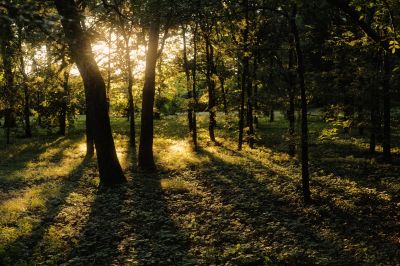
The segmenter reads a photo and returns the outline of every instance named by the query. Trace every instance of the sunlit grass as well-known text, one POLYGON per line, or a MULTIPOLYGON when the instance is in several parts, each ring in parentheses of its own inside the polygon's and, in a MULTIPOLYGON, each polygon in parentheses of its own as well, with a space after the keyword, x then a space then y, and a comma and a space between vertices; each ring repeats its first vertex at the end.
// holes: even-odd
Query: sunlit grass
POLYGON ((175 140, 160 138, 156 137, 154 143, 155 148, 154 149, 156 159, 158 164, 160 164, 163 168, 167 169, 174 170, 184 169, 192 165, 198 164, 207 159, 200 156, 193 151, 193 148, 188 140, 175 140))
MULTIPOLYGON (((99 180, 94 158, 89 167, 78 171, 85 156, 86 146, 84 138, 80 135, 49 140, 35 140, 36 144, 22 143, 0 152, 0 183, 0 190, 7 185, 10 189, 0 195, 0 258, 18 258, 18 254, 30 254, 30 258, 21 256, 21 265, 32 264, 58 265, 67 261, 71 264, 89 264, 95 261, 100 264, 105 258, 115 256, 112 264, 161 264, 167 260, 174 266, 174 254, 185 254, 196 259, 186 265, 242 265, 267 263, 271 259, 278 264, 293 265, 300 261, 306 264, 341 265, 351 258, 371 264, 392 260, 384 254, 395 254, 383 244, 394 248, 398 243, 399 233, 387 234, 387 226, 397 226, 396 213, 400 207, 398 200, 399 182, 395 165, 382 164, 375 158, 364 156, 368 149, 368 139, 354 135, 346 136, 339 130, 332 140, 328 137, 320 138, 321 132, 332 127, 315 119, 310 124, 310 156, 311 190, 315 205, 304 207, 301 194, 301 168, 298 145, 296 158, 292 158, 287 154, 288 146, 285 136, 288 124, 280 115, 273 124, 260 117, 255 149, 250 149, 246 142, 242 151, 237 151, 237 117, 218 114, 217 145, 209 141, 207 115, 203 114, 198 117, 199 150, 194 152, 185 115, 165 117, 155 122, 154 154, 158 172, 150 175, 136 170, 137 159, 128 143, 128 122, 125 118, 113 119, 114 136, 118 156, 129 182, 121 188, 103 191, 98 188, 99 180), (181 237, 187 250, 179 250, 175 244, 181 237), (167 252, 170 256, 168 260, 163 257, 167 252), (385 219, 385 224, 380 224, 380 219, 385 219)), ((399 145, 394 141, 394 152, 399 145)))

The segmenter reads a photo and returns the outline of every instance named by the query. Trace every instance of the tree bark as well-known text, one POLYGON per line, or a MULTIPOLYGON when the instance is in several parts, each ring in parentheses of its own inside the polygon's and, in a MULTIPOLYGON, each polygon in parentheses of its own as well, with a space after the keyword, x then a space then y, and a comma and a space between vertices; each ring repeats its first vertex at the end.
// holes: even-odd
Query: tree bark
POLYGON ((21 73, 23 78, 23 86, 22 84, 23 89, 24 99, 23 113, 24 121, 25 137, 29 138, 32 137, 31 127, 30 120, 30 96, 28 84, 29 80, 27 73, 26 75, 25 67, 25 63, 23 54, 22 41, 22 37, 23 29, 22 25, 18 25, 18 41, 19 57, 21 73))
POLYGON ((223 108, 225 115, 228 115, 228 108, 226 92, 225 85, 225 81, 224 77, 222 77, 220 76, 219 78, 221 86, 221 90, 223 103, 223 108))
POLYGON ((385 162, 391 162, 391 111, 390 86, 392 71, 391 67, 390 56, 388 52, 385 52, 384 59, 384 70, 383 93, 383 112, 384 110, 383 119, 384 124, 383 135, 383 157, 385 162))
POLYGON ((257 64, 256 60, 257 60, 254 56, 253 67, 253 77, 250 77, 250 74, 247 80, 247 125, 249 128, 248 133, 248 137, 249 137, 248 141, 250 148, 254 148, 254 143, 255 139, 254 135, 255 135, 254 123, 253 110, 253 103, 254 99, 253 90, 253 79, 255 75, 257 67, 257 64))
POLYGON ((135 130, 135 112, 134 108, 133 89, 133 81, 132 66, 130 52, 129 40, 130 40, 129 36, 126 36, 126 33, 124 33, 125 47, 125 54, 126 66, 128 85, 127 89, 128 95, 128 116, 130 119, 130 146, 135 149, 136 145, 135 130))
POLYGON ((245 13, 245 17, 246 25, 243 31, 243 44, 244 42, 243 51, 242 62, 241 91, 240 100, 239 123, 239 129, 238 150, 242 150, 243 142, 244 125, 245 113, 245 100, 247 80, 249 75, 249 57, 248 52, 249 54, 248 48, 249 26, 249 13, 248 0, 244 0, 243 3, 245 13))
POLYGON ((9 14, 4 14, 1 11, 0 16, 0 46, 3 65, 5 82, 4 93, 7 103, 5 114, 5 121, 4 125, 6 132, 6 143, 9 144, 10 142, 10 138, 11 128, 13 123, 14 103, 14 74, 12 70, 12 60, 14 52, 12 47, 13 33, 10 21, 4 18, 9 14))
POLYGON ((67 110, 68 106, 69 88, 69 69, 67 66, 64 70, 63 77, 63 85, 62 100, 60 113, 59 118, 59 134, 64 136, 65 134, 66 136, 66 128, 67 110))
POLYGON ((143 90, 141 122, 141 129, 139 150, 138 163, 140 169, 148 171, 154 171, 156 168, 153 156, 153 137, 154 133, 153 122, 153 113, 155 93, 155 88, 156 66, 158 55, 159 36, 160 30, 160 24, 159 19, 151 22, 149 33, 148 49, 147 50, 146 61, 145 78, 143 90))
POLYGON ((193 113, 192 115, 193 110, 192 105, 193 100, 192 89, 190 85, 190 69, 187 55, 187 51, 186 30, 186 26, 182 26, 183 49, 183 61, 186 78, 187 96, 188 100, 187 113, 189 129, 190 132, 194 131, 193 130, 193 113))
POLYGON ((375 59, 377 63, 375 71, 376 71, 375 76, 371 79, 370 84, 371 82, 370 93, 370 124, 369 128, 370 132, 370 136, 369 151, 372 155, 376 153, 376 148, 377 140, 379 132, 378 126, 379 116, 379 112, 380 98, 379 92, 377 88, 378 85, 376 81, 379 80, 380 71, 381 67, 381 62, 382 61, 377 58, 375 58, 375 59))
MULTIPOLYGON (((88 107, 89 103, 88 100, 86 100, 86 118, 85 122, 86 130, 86 157, 93 157, 95 152, 95 147, 93 123, 94 123, 91 118, 93 116, 88 112, 90 112, 88 107)), ((87 94, 85 91, 85 98, 87 99, 87 94)))
POLYGON ((275 120, 275 116, 274 109, 273 106, 270 110, 270 122, 274 122, 275 120))
POLYGON ((108 113, 110 110, 110 102, 111 84, 111 55, 112 37, 112 31, 113 33, 112 27, 109 32, 108 41, 108 51, 107 74, 107 84, 106 89, 107 105, 108 113))
POLYGON ((254 111, 253 118, 253 122, 255 127, 258 127, 258 114, 257 116, 258 108, 258 80, 257 78, 258 64, 260 61, 260 52, 258 49, 257 52, 254 57, 254 61, 253 78, 253 101, 253 113, 254 111))
POLYGON ((215 88, 216 86, 214 76, 215 78, 216 72, 214 62, 214 49, 211 42, 210 38, 211 30, 208 30, 205 35, 206 49, 207 68, 206 75, 208 90, 208 100, 209 100, 208 104, 209 118, 209 135, 212 142, 216 143, 215 133, 216 119, 216 115, 215 88))
POLYGON ((61 107, 59 115, 59 134, 61 135, 65 135, 66 133, 66 129, 67 109, 68 105, 69 89, 69 73, 70 69, 67 62, 66 57, 66 53, 64 49, 63 48, 62 55, 62 65, 61 65, 63 73, 63 87, 61 103, 61 107))
POLYGON ((116 152, 107 108, 106 87, 92 52, 90 42, 83 30, 81 26, 81 19, 74 0, 54 0, 58 12, 62 18, 61 21, 68 44, 71 51, 71 55, 77 65, 82 77, 87 98, 87 104, 88 113, 91 123, 89 123, 92 130, 97 156, 101 185, 110 185, 125 182, 126 178, 123 174, 116 152))
POLYGON ((288 112, 289 130, 289 155, 292 157, 296 156, 295 155, 295 79, 293 74, 294 68, 293 62, 294 60, 294 51, 293 42, 292 38, 290 38, 289 43, 290 46, 289 51, 289 71, 288 75, 289 81, 289 108, 288 112))
POLYGON ((192 110, 192 121, 193 125, 192 132, 192 139, 194 147, 194 149, 196 152, 198 148, 197 137, 197 116, 196 112, 197 106, 197 92, 196 88, 197 84, 197 56, 198 50, 197 46, 198 30, 198 24, 196 23, 193 34, 193 46, 194 52, 193 59, 192 80, 192 94, 193 100, 191 108, 192 110))
POLYGON ((311 198, 309 184, 309 165, 308 142, 308 132, 307 103, 305 81, 304 75, 305 71, 304 67, 302 50, 301 48, 300 39, 296 22, 297 10, 297 5, 293 3, 291 18, 290 17, 291 30, 294 37, 295 46, 297 57, 297 61, 298 65, 297 70, 299 78, 301 93, 301 112, 302 116, 301 127, 301 137, 302 159, 301 157, 302 165, 302 176, 303 196, 305 204, 309 204, 311 202, 311 198))

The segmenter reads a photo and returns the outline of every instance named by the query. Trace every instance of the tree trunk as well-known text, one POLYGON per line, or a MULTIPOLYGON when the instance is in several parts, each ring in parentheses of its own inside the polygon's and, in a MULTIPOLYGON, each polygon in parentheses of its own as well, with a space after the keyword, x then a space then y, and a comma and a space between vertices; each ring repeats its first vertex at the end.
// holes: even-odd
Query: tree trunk
POLYGON ((253 73, 251 77, 249 76, 247 80, 247 125, 249 128, 248 135, 249 139, 248 140, 250 148, 254 148, 255 137, 254 120, 254 115, 253 117, 254 111, 254 98, 253 85, 253 81, 255 78, 257 70, 257 59, 254 55, 253 64, 253 73))
POLYGON ((32 134, 30 120, 30 95, 28 86, 26 84, 23 86, 24 90, 24 117, 25 133, 25 137, 29 138, 32 137, 32 134))
POLYGON ((65 135, 66 133, 66 127, 67 109, 68 105, 69 89, 69 74, 70 68, 68 67, 68 63, 67 63, 65 50, 63 48, 62 55, 62 65, 61 65, 63 72, 63 89, 61 103, 61 108, 59 116, 59 134, 61 135, 65 135))
MULTIPOLYGON (((86 100, 86 118, 85 122, 86 130, 86 157, 93 157, 93 156, 95 152, 95 146, 93 126, 93 122, 91 119, 91 115, 89 112, 89 107, 88 109, 89 102, 86 100)), ((86 99, 88 98, 86 91, 85 93, 85 97, 86 99)))
POLYGON ((260 54, 258 50, 257 53, 254 58, 253 80, 254 87, 253 92, 253 113, 254 111, 253 118, 253 122, 255 127, 258 127, 258 118, 257 114, 258 108, 258 81, 257 77, 258 63, 260 60, 260 54))
POLYGON ((293 74, 294 68, 293 62, 294 60, 294 52, 293 41, 291 37, 289 41, 290 42, 289 55, 289 71, 288 75, 289 81, 289 108, 288 112, 289 130, 289 155, 292 157, 296 156, 295 155, 295 79, 293 74))
POLYGON ((30 97, 28 85, 29 78, 28 77, 25 70, 25 63, 23 54, 22 41, 22 36, 23 30, 22 25, 18 25, 18 41, 19 57, 21 72, 23 79, 23 83, 22 88, 23 86, 24 101, 23 112, 25 131, 25 137, 29 138, 32 137, 31 127, 30 120, 30 97))
POLYGON ((247 80, 249 76, 249 61, 248 48, 249 26, 249 13, 248 0, 244 0, 243 5, 244 5, 245 15, 246 26, 243 32, 243 44, 244 42, 242 61, 242 67, 241 90, 240 100, 239 123, 239 131, 238 150, 242 150, 243 142, 244 125, 245 111, 245 99, 247 80))
POLYGON ((304 68, 303 57, 298 30, 296 22, 297 10, 297 5, 293 4, 292 16, 290 20, 291 28, 292 33, 294 37, 297 59, 298 67, 297 67, 300 84, 301 94, 301 112, 302 116, 301 127, 301 137, 302 159, 301 157, 302 165, 302 175, 303 195, 305 204, 309 204, 311 201, 310 191, 309 184, 309 172, 308 135, 307 103, 305 82, 304 75, 305 70, 304 68))
POLYGON ((61 21, 65 35, 70 47, 72 57, 77 65, 82 77, 87 98, 87 106, 89 119, 90 121, 89 125, 92 129, 97 156, 101 185, 110 185, 125 182, 126 178, 123 174, 116 152, 107 108, 106 87, 92 52, 90 42, 86 35, 82 29, 80 15, 78 11, 74 0, 54 0, 58 12, 62 18, 61 21))
POLYGON ((69 69, 67 66, 64 70, 63 90, 62 97, 62 101, 60 113, 59 118, 59 134, 64 136, 66 133, 66 129, 67 109, 68 105, 69 87, 69 69))
POLYGON ((111 84, 111 53, 112 39, 112 35, 113 29, 111 28, 109 32, 108 41, 108 52, 107 77, 106 95, 107 99, 107 107, 108 113, 110 110, 110 102, 111 84))
POLYGON ((3 10, 0 10, 0 46, 3 65, 4 77, 5 80, 4 93, 7 103, 5 115, 5 121, 4 125, 6 132, 6 143, 9 144, 10 142, 10 138, 11 128, 13 123, 14 103, 14 74, 12 70, 12 66, 13 50, 12 45, 13 33, 11 25, 10 20, 6 19, 9 14, 3 14, 3 10))
POLYGON ((370 88, 370 107, 371 105, 370 114, 370 127, 369 125, 370 133, 369 153, 374 154, 376 153, 376 147, 378 134, 379 108, 379 98, 380 100, 379 93, 377 88, 378 84, 374 81, 378 80, 380 69, 381 64, 380 64, 379 60, 377 60, 378 64, 376 67, 376 75, 371 81, 372 86, 370 88))
POLYGON ((135 113, 134 109, 133 88, 133 78, 131 61, 130 52, 129 40, 130 38, 125 34, 124 38, 125 42, 125 57, 127 70, 128 88, 127 90, 128 94, 128 116, 130 119, 130 146, 135 149, 136 145, 135 132, 135 113))
POLYGON ((212 142, 216 143, 215 132, 216 121, 216 117, 215 88, 216 86, 214 77, 216 73, 214 63, 214 49, 211 43, 209 34, 212 34, 210 29, 206 34, 205 40, 206 44, 206 49, 207 67, 206 76, 208 89, 209 99, 208 105, 209 117, 209 135, 212 142))
POLYGON ((145 80, 144 82, 142 103, 141 126, 140 140, 138 161, 140 169, 148 171, 154 171, 156 167, 153 156, 153 137, 154 133, 153 122, 153 113, 155 93, 155 88, 156 66, 158 55, 158 50, 160 26, 160 22, 157 20, 151 23, 149 31, 149 38, 146 59, 145 80))
POLYGON ((364 128, 365 130, 364 124, 364 120, 365 120, 364 116, 364 112, 363 107, 362 105, 358 105, 357 110, 358 132, 360 136, 364 136, 364 128))
POLYGON ((270 111, 270 122, 274 122, 275 121, 274 108, 271 108, 270 111))
POLYGON ((184 67, 186 78, 187 96, 188 100, 187 113, 189 129, 190 132, 194 131, 193 130, 193 113, 192 115, 193 110, 192 105, 193 100, 192 89, 190 85, 190 69, 187 56, 187 52, 186 33, 186 26, 182 26, 183 49, 183 59, 184 67))
POLYGON ((384 110, 383 119, 384 124, 383 135, 383 157, 385 162, 391 162, 391 104, 390 85, 392 72, 391 68, 390 55, 385 51, 384 60, 384 71, 383 94, 383 112, 384 110))
POLYGON ((223 104, 223 108, 225 115, 228 115, 228 112, 227 99, 225 85, 225 80, 224 78, 220 76, 219 79, 221 84, 221 88, 223 104))
POLYGON ((198 147, 197 138, 197 117, 196 113, 197 105, 197 92, 196 88, 197 84, 197 72, 196 74, 197 68, 197 47, 198 29, 198 25, 196 22, 195 28, 193 34, 193 47, 194 51, 193 60, 192 81, 192 92, 193 100, 191 108, 192 108, 192 121, 193 125, 192 132, 192 139, 195 151, 197 151, 198 147))

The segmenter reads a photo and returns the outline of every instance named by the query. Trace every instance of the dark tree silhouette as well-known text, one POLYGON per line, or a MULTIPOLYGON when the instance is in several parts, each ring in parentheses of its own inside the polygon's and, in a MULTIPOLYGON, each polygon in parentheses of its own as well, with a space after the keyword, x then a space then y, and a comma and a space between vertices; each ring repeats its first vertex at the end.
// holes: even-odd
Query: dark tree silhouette
POLYGON ((83 79, 86 97, 88 115, 90 119, 89 127, 92 131, 97 157, 100 175, 100 182, 105 185, 109 185, 119 183, 126 181, 117 157, 108 113, 105 83, 98 68, 91 49, 90 41, 81 26, 81 16, 78 11, 74 0, 54 0, 58 12, 62 17, 61 21, 68 44, 71 51, 71 55, 76 64, 83 79))

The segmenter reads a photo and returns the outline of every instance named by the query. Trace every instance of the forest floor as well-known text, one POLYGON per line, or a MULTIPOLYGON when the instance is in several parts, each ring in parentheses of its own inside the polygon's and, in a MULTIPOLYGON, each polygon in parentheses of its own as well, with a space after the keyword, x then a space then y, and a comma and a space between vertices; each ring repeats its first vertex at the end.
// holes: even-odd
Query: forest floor
POLYGON ((200 117, 200 151, 194 153, 189 143, 184 115, 164 118, 156 122, 155 154, 159 172, 152 174, 140 173, 136 168, 133 153, 128 147, 126 135, 128 124, 124 119, 112 119, 119 157, 129 181, 124 185, 109 189, 99 188, 95 159, 85 159, 85 146, 82 120, 67 137, 44 136, 36 137, 32 140, 16 139, 13 144, 0 150, 0 265, 316 265, 400 265, 400 129, 393 133, 395 159, 393 164, 384 164, 368 154, 368 140, 354 134, 346 135, 315 118, 310 122, 311 186, 313 205, 303 206, 301 194, 300 166, 298 161, 287 156, 286 123, 281 116, 273 123, 260 119, 257 148, 236 151, 236 123, 229 119, 219 125, 217 133, 220 147, 208 142, 206 117, 200 117))

